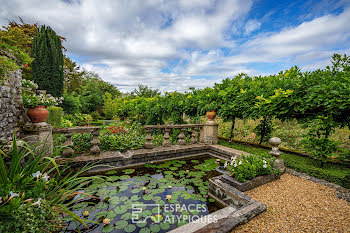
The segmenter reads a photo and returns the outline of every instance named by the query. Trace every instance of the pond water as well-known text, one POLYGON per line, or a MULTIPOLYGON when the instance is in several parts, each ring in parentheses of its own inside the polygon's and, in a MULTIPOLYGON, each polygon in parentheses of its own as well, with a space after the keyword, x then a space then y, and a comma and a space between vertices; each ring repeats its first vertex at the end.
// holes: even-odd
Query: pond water
MULTIPOLYGON (((75 204, 72 209, 76 214, 85 220, 89 227, 89 229, 81 224, 79 225, 81 232, 166 232, 188 223, 217 210, 223 207, 208 196, 208 180, 213 177, 221 174, 214 169, 224 162, 210 156, 203 156, 184 160, 174 160, 158 163, 150 163, 142 167, 138 167, 121 170, 113 170, 106 173, 104 180, 97 180, 83 190, 97 197, 88 199, 75 204)), ((65 232, 77 232, 77 227, 73 221, 69 222, 65 232)))

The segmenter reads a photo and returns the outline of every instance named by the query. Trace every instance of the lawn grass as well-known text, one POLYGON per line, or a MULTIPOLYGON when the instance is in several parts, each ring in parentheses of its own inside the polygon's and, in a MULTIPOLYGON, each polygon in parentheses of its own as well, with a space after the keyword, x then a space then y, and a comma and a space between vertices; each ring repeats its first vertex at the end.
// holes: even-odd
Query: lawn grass
MULTIPOLYGON (((309 174, 310 175, 342 186, 346 188, 350 188, 350 168, 342 165, 328 163, 321 167, 320 166, 320 162, 313 159, 287 153, 283 153, 280 157, 284 160, 285 166, 297 171, 309 174)), ((254 154, 268 154, 269 150, 268 149, 258 148, 247 145, 229 142, 224 140, 219 140, 219 144, 225 146, 243 151, 254 154)))

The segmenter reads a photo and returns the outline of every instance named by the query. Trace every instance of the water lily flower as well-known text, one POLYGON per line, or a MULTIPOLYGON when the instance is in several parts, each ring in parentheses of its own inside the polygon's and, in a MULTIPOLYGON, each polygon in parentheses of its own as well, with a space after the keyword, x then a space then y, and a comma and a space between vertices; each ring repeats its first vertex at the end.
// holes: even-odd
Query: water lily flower
POLYGON ((42 175, 40 171, 38 171, 32 174, 33 177, 38 179, 41 175, 42 175))
POLYGON ((41 204, 41 198, 38 198, 38 201, 32 204, 34 205, 38 205, 39 208, 41 204))
POLYGON ((173 187, 170 185, 169 184, 168 189, 171 189, 173 187))
POLYGON ((84 216, 88 216, 89 214, 89 212, 88 211, 84 211, 83 214, 84 216))
POLYGON ((145 187, 143 187, 142 190, 144 191, 148 188, 145 187))
POLYGON ((109 224, 110 223, 110 219, 109 218, 105 218, 104 220, 103 218, 103 223, 105 224, 109 224))
POLYGON ((265 164, 264 163, 263 168, 267 168, 267 165, 265 164))
POLYGON ((171 199, 171 195, 166 195, 166 199, 169 200, 171 199))
POLYGON ((187 173, 189 173, 189 170, 186 170, 187 173))
POLYGON ((50 176, 48 176, 46 172, 45 172, 42 177, 47 183, 48 181, 50 176))

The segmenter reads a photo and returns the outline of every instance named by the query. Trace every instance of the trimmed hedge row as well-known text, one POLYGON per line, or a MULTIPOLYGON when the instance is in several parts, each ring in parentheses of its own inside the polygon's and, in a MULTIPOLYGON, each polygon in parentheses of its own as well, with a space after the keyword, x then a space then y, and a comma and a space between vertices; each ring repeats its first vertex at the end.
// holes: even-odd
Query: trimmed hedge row
MULTIPOLYGON (((350 188, 350 168, 342 165, 332 164, 327 163, 322 167, 320 167, 320 162, 310 158, 303 157, 296 155, 287 153, 283 153, 281 156, 285 163, 285 166, 300 172, 306 173, 317 178, 326 180, 330 182, 335 183, 341 186, 346 188, 350 188)), ((268 154, 269 150, 236 143, 231 143, 223 140, 219 140, 219 144, 221 145, 255 154, 268 154)))

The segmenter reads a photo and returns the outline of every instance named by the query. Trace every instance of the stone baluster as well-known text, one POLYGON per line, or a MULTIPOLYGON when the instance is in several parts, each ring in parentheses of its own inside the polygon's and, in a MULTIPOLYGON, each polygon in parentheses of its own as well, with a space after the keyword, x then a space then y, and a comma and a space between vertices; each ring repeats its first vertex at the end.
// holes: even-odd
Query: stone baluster
POLYGON ((146 141, 144 145, 144 148, 148 149, 152 149, 153 147, 152 138, 153 140, 152 134, 152 130, 151 128, 147 128, 146 131, 146 141))
POLYGON ((180 145, 186 145, 186 141, 184 139, 185 137, 184 130, 182 127, 180 130, 180 134, 178 135, 178 139, 177 144, 180 145))
POLYGON ((169 140, 170 138, 170 133, 169 135, 170 130, 169 128, 165 128, 164 131, 164 140, 162 144, 163 147, 170 147, 171 145, 171 141, 169 140))
POLYGON ((100 140, 99 142, 100 128, 96 129, 92 129, 94 130, 91 132, 93 137, 92 140, 92 148, 90 150, 91 153, 94 154, 99 154, 101 150, 100 150, 99 146, 100 140))
POLYGON ((198 142, 197 137, 197 127, 193 127, 195 128, 192 128, 191 139, 191 144, 196 144, 198 142))
POLYGON ((64 157, 68 157, 74 154, 74 150, 71 148, 73 145, 72 139, 71 138, 73 134, 74 133, 68 133, 66 134, 65 135, 66 139, 64 143, 65 148, 63 149, 62 154, 64 157))

